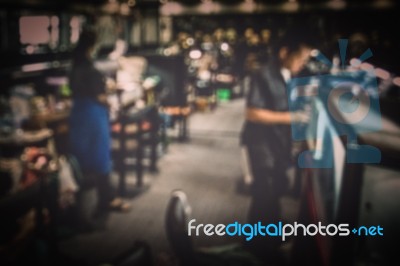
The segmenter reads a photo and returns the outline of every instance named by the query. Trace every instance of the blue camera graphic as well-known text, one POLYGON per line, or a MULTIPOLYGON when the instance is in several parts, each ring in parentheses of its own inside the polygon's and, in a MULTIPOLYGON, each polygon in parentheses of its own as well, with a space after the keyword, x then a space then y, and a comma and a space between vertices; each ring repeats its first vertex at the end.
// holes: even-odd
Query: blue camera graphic
POLYGON ((358 71, 343 71, 337 74, 330 74, 298 78, 294 78, 287 86, 289 109, 292 113, 300 111, 310 113, 310 124, 292 123, 292 138, 296 141, 310 141, 314 143, 313 147, 301 153, 298 159, 298 165, 302 168, 332 168, 334 163, 333 151, 334 145, 334 138, 345 136, 347 141, 346 146, 346 163, 378 163, 382 160, 380 150, 372 146, 359 144, 357 138, 358 134, 381 130, 382 122, 379 104, 378 83, 374 71, 356 70, 358 71))

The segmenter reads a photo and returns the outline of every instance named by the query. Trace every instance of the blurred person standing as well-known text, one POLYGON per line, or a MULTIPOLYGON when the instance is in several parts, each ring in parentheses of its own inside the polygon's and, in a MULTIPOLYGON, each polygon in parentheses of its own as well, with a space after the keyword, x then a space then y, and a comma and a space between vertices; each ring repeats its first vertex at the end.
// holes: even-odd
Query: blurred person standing
MULTIPOLYGON (((280 198, 288 191, 288 183, 286 172, 291 163, 291 142, 290 123, 307 123, 309 119, 307 112, 299 111, 295 113, 289 112, 286 85, 292 77, 301 71, 310 57, 311 45, 310 41, 301 31, 290 32, 281 39, 275 53, 266 64, 261 65, 259 69, 251 77, 250 90, 247 96, 246 105, 246 119, 242 134, 242 143, 247 147, 253 179, 251 190, 251 203, 248 215, 248 223, 253 224, 260 222, 264 225, 270 223, 277 223, 280 219, 280 198)), ((246 243, 247 247, 256 255, 268 261, 279 259, 277 257, 280 239, 259 236, 246 243)))
POLYGON ((73 104, 69 122, 69 142, 71 154, 75 156, 80 166, 88 186, 93 185, 96 187, 98 196, 97 214, 105 213, 109 209, 127 211, 130 206, 119 198, 116 198, 115 193, 110 182, 111 165, 110 144, 111 141, 105 78, 93 65, 92 58, 96 42, 97 36, 93 30, 85 29, 81 34, 77 45, 73 53, 72 64, 69 79, 72 92, 73 104))

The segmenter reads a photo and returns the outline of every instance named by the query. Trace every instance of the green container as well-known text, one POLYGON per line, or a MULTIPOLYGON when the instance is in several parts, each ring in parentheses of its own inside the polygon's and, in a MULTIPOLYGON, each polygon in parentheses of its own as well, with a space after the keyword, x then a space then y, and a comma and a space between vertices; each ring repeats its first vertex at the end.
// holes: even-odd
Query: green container
POLYGON ((221 89, 217 89, 217 99, 220 101, 229 101, 231 98, 231 90, 229 89, 223 88, 219 88, 221 89))

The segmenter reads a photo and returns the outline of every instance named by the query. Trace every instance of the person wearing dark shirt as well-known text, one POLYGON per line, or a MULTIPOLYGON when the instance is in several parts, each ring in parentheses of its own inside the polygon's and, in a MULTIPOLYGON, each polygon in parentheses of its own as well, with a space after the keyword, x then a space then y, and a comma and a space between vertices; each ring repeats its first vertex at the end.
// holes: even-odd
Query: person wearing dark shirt
POLYGON ((97 187, 98 200, 97 213, 103 213, 110 209, 126 211, 130 206, 119 198, 116 197, 110 182, 111 163, 110 152, 110 142, 111 142, 105 79, 101 73, 95 68, 91 60, 91 55, 95 46, 96 40, 96 35, 94 31, 88 30, 84 30, 80 36, 79 42, 73 54, 72 65, 69 78, 70 86, 72 91, 73 105, 69 122, 69 141, 71 154, 75 156, 78 162, 86 180, 93 180, 94 185, 97 187))
MULTIPOLYGON (((251 203, 248 215, 248 223, 253 224, 260 223, 265 224, 278 222, 280 218, 280 207, 279 200, 286 191, 288 187, 286 171, 291 162, 291 142, 290 123, 307 123, 310 115, 302 111, 293 113, 289 112, 286 85, 292 76, 300 72, 309 58, 311 48, 307 41, 295 34, 282 38, 275 58, 271 58, 266 64, 262 65, 258 71, 251 76, 250 90, 247 96, 245 122, 242 134, 242 144, 247 147, 253 179, 251 191, 251 203)), ((276 255, 279 242, 277 238, 259 236, 246 244, 255 254, 267 260, 273 260, 276 255)))

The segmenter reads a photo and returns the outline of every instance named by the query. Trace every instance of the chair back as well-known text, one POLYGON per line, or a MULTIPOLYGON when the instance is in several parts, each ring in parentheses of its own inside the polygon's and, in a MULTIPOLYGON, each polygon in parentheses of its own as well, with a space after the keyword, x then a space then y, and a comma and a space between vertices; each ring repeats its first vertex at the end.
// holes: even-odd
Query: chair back
POLYGON ((192 240, 188 234, 187 229, 187 224, 190 218, 191 209, 186 195, 182 190, 176 190, 172 192, 170 200, 167 208, 166 217, 166 229, 167 237, 173 250, 175 254, 178 258, 181 265, 197 265, 195 258, 195 254, 193 246, 192 240))

